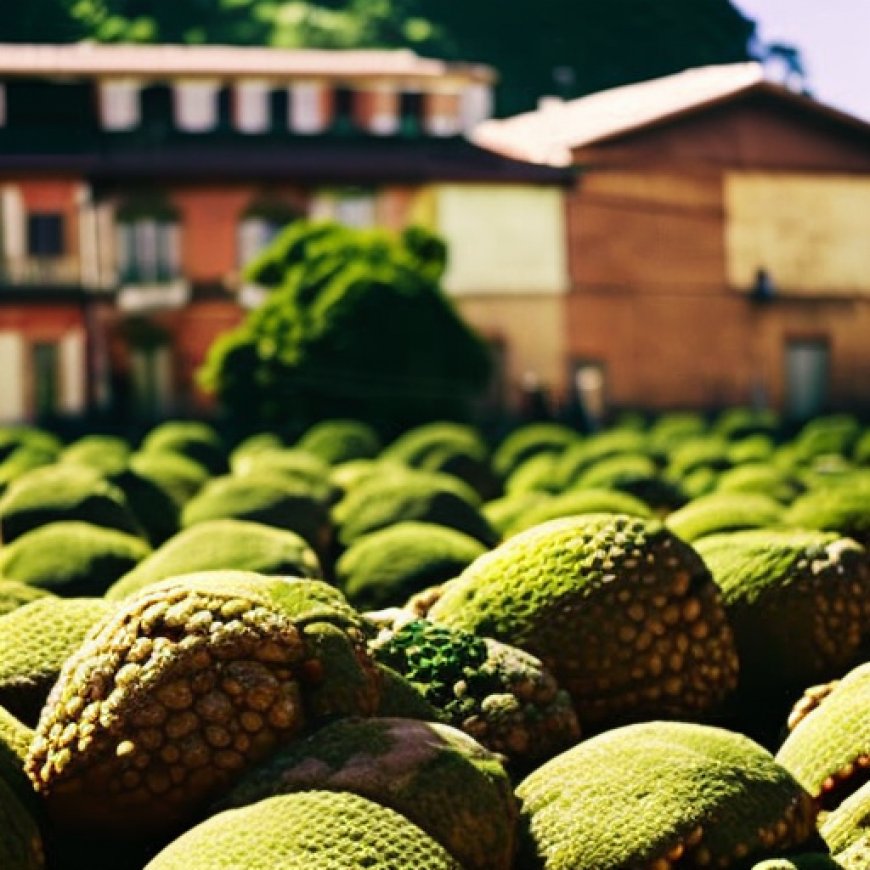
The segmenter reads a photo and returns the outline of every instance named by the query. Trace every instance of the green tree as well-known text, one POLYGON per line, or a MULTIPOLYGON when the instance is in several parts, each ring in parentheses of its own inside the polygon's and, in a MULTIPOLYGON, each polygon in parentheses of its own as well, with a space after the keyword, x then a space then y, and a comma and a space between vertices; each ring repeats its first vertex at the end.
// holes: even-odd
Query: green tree
POLYGON ((253 429, 264 425, 302 428, 321 418, 356 417, 388 431, 434 419, 465 417, 470 400, 486 386, 491 366, 487 346, 460 319, 438 285, 447 259, 444 243, 426 231, 414 227, 397 237, 383 230, 353 230, 333 224, 300 221, 287 228, 247 270, 247 279, 272 289, 268 298, 239 328, 215 341, 200 375, 202 384, 215 393, 230 418, 241 427, 253 429))

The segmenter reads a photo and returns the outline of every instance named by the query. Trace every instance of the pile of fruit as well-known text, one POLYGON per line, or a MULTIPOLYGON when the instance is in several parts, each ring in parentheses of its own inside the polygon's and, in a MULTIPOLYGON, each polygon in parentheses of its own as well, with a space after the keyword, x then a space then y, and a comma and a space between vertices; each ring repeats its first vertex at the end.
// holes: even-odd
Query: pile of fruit
POLYGON ((46 430, 0 427, 0 869, 5 870, 363 870, 689 870, 696 867, 759 870, 868 870, 870 863, 870 433, 848 416, 820 417, 786 438, 772 415, 738 409, 710 421, 693 413, 629 419, 590 436, 553 423, 525 424, 492 447, 473 427, 445 422, 412 429, 385 446, 370 427, 353 420, 322 421, 291 445, 269 432, 230 446, 206 423, 178 421, 158 425, 136 448, 114 435, 90 435, 66 445, 46 430))

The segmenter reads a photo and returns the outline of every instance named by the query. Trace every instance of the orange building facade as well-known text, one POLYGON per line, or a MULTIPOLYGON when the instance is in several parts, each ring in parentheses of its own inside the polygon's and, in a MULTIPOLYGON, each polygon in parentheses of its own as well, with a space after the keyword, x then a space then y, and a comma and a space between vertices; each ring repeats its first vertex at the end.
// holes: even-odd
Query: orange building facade
POLYGON ((870 126, 763 80, 751 66, 737 66, 695 71, 543 109, 526 117, 485 123, 477 140, 506 154, 572 168, 576 179, 566 201, 571 290, 565 297, 566 365, 571 380, 596 383, 610 406, 650 409, 715 408, 733 405, 769 405, 797 419, 831 409, 870 410, 870 126))
POLYGON ((465 135, 489 114, 494 73, 486 67, 427 60, 405 51, 322 52, 208 47, 102 46, 7 46, 0 51, 0 422, 113 409, 125 418, 208 412, 211 401, 197 388, 196 373, 215 337, 238 324, 262 295, 241 280, 241 268, 287 223, 299 217, 330 219, 354 226, 404 227, 416 222, 439 229, 438 215, 429 208, 439 185, 473 189, 489 185, 501 190, 549 188, 559 198, 566 173, 506 158, 470 144, 465 135))

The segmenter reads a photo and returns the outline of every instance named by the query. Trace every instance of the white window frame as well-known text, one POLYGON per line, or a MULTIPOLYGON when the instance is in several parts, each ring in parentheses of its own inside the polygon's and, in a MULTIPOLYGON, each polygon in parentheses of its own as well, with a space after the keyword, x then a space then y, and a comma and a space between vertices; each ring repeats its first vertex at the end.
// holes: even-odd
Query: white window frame
POLYGON ((323 132, 329 126, 324 106, 325 84, 317 81, 294 82, 290 87, 289 126, 292 132, 309 135, 323 132))
POLYGON ((213 131, 218 126, 218 95, 220 87, 219 82, 203 80, 190 80, 175 83, 173 90, 173 108, 175 125, 181 130, 190 133, 203 133, 213 131))
POLYGON ((271 126, 270 107, 270 86, 268 82, 263 80, 245 80, 236 83, 234 93, 234 126, 240 133, 253 134, 268 132, 271 126))
POLYGON ((467 86, 462 92, 460 113, 461 127, 464 132, 471 132, 482 122, 492 117, 494 109, 492 86, 479 82, 467 86))
POLYGON ((281 231, 283 227, 273 220, 253 213, 242 218, 238 225, 237 238, 238 264, 240 268, 244 267, 256 257, 281 231))
POLYGON ((121 284, 144 285, 171 283, 180 277, 181 258, 180 243, 180 230, 176 221, 163 218, 144 216, 136 219, 119 221, 117 228, 117 265, 121 284), (127 278, 131 272, 132 279, 127 278))
POLYGON ((109 131, 126 131, 136 128, 141 122, 141 84, 132 80, 119 79, 101 81, 99 87, 100 116, 102 128, 109 131))

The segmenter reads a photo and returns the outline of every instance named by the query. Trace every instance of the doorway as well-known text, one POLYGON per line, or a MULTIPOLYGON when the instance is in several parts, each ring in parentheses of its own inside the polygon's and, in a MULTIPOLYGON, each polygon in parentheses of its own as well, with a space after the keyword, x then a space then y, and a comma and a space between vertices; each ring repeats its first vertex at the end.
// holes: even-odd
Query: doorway
POLYGON ((830 349, 828 340, 824 338, 818 339, 791 339, 786 342, 785 353, 785 412, 792 420, 806 420, 825 411, 828 405, 830 376, 830 349))

